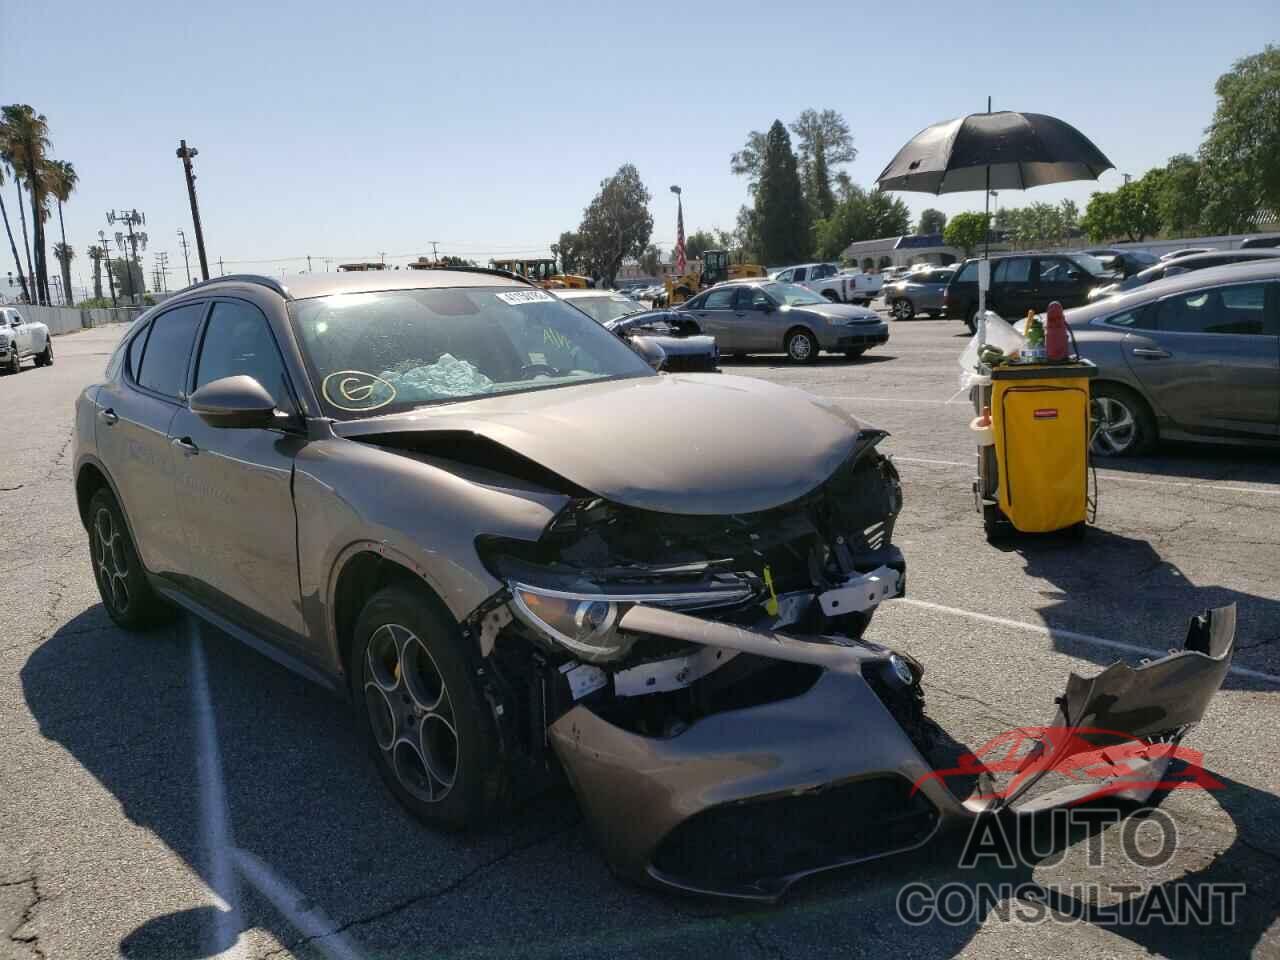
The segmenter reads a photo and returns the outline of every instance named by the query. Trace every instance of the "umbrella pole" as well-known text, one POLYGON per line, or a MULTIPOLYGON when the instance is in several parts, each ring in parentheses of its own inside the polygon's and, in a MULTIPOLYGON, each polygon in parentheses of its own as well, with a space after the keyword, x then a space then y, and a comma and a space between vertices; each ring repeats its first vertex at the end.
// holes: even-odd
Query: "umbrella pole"
MULTIPOLYGON (((990 189, 990 164, 986 168, 986 188, 984 192, 984 223, 986 228, 984 234, 984 265, 989 271, 989 242, 991 226, 989 221, 990 189)), ((986 288, 980 281, 979 288, 978 321, 977 328, 979 349, 986 343, 986 323, 985 319, 986 305, 986 288)))

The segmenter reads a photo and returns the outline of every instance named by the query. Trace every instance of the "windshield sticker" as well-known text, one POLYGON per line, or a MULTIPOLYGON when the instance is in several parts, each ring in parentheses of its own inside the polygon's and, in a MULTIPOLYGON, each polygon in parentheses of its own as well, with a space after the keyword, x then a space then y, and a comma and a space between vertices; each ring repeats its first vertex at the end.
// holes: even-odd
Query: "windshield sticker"
POLYGON ((542 290, 520 290, 495 294, 497 298, 506 304, 514 306, 530 303, 547 302, 553 302, 555 298, 542 290))
POLYGON ((397 396, 396 388, 386 380, 366 372, 354 370, 343 370, 327 375, 322 384, 322 392, 327 401, 333 406, 346 411, 361 412, 377 409, 391 403, 397 396))

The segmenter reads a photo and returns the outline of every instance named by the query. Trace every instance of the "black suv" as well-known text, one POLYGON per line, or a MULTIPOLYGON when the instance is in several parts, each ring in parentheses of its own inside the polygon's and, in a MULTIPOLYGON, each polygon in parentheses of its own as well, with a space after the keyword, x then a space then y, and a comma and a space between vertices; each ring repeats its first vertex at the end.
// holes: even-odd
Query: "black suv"
MULTIPOLYGON (((1023 316, 1028 310, 1043 311, 1050 302, 1058 301, 1065 307, 1084 305, 1094 287, 1115 282, 1116 277, 1103 271, 1088 258, 1064 254, 1010 254, 991 258, 991 280, 987 300, 988 308, 1011 320, 1023 316)), ((956 272, 943 295, 946 318, 965 320, 971 331, 976 330, 976 316, 978 305, 978 271, 980 259, 969 259, 956 272)))

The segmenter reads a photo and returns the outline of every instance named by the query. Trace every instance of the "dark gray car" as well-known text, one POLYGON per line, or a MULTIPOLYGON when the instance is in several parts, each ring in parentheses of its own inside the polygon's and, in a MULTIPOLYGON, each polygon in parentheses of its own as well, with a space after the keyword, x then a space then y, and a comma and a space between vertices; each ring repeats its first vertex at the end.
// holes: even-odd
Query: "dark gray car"
POLYGON ((859 356, 869 348, 888 342, 888 325, 873 311, 864 307, 829 302, 822 296, 801 286, 764 279, 724 282, 694 297, 678 308, 680 313, 693 318, 701 331, 715 337, 721 354, 784 353, 795 363, 816 362, 820 351, 840 352, 851 358, 859 356))
POLYGON ((1261 249, 1257 250, 1235 250, 1213 251, 1191 254, 1162 261, 1114 284, 1096 288, 1089 295, 1090 302, 1133 290, 1152 282, 1188 272, 1253 260, 1280 257, 1280 250, 1261 249))
POLYGON ((1093 448, 1100 455, 1128 455, 1148 449, 1158 438, 1264 443, 1280 440, 1280 259, 1267 258, 1262 262, 1237 264, 1177 275, 1069 312, 1068 321, 1082 355, 1100 368, 1093 385, 1097 426, 1093 448))
POLYGON ((909 320, 921 312, 935 318, 945 313, 944 297, 949 283, 955 272, 955 267, 943 267, 934 269, 917 271, 885 287, 884 299, 896 320, 909 320))

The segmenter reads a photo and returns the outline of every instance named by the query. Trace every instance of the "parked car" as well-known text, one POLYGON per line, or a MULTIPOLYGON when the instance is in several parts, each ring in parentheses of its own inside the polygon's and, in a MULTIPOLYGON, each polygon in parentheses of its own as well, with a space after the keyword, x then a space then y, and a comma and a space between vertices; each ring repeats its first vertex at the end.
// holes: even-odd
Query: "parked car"
POLYGON ((25 319, 16 307, 2 307, 0 311, 0 369, 7 373, 19 374, 23 359, 33 358, 36 366, 49 366, 54 361, 52 338, 45 323, 25 319))
POLYGON ((1240 245, 1240 249, 1250 249, 1271 248, 1280 247, 1280 235, 1273 235, 1271 236, 1252 236, 1243 240, 1240 245))
POLYGON ((1178 274, 1068 312, 1068 321, 1081 354, 1100 368, 1092 386, 1097 426, 1093 452, 1110 457, 1147 451, 1159 438, 1273 443, 1280 439, 1280 258, 1264 258, 1257 261, 1178 274))
POLYGON ((883 281, 878 275, 847 271, 843 271, 836 265, 829 262, 791 266, 774 272, 769 277, 784 283, 795 283, 821 295, 830 302, 868 304, 879 293, 883 281))
POLYGON ((692 318, 700 330, 715 337, 721 354, 784 353, 795 363, 816 362, 820 351, 841 352, 854 359, 870 348, 888 342, 888 325, 875 312, 864 307, 832 303, 807 288, 764 278, 723 282, 678 306, 677 311, 692 318))
POLYGON ((1101 260, 1104 269, 1121 274, 1123 278, 1130 276, 1158 262, 1159 258, 1145 250, 1138 250, 1115 248, 1092 248, 1082 252, 1101 260))
POLYGON ((1090 294, 1090 301, 1123 293, 1160 279, 1191 271, 1280 256, 1280 250, 1266 249, 1250 250, 1216 250, 1161 262, 1117 283, 1095 288, 1090 294))
POLYGON ((1159 256, 1159 261, 1166 261, 1196 254, 1216 252, 1217 248, 1203 247, 1188 247, 1167 252, 1159 256))
MULTIPOLYGON (((182 608, 351 700, 355 723, 382 778, 401 805, 428 823, 450 827, 486 825, 518 798, 568 778, 618 872, 675 888, 749 886, 759 875, 704 877, 722 865, 659 847, 681 822, 706 835, 696 815, 725 801, 772 800, 830 783, 839 802, 847 783, 873 777, 904 787, 859 808, 858 833, 882 819, 899 830, 906 806, 919 807, 923 838, 932 833, 946 790, 906 796, 920 757, 899 723, 919 722, 919 665, 859 638, 877 604, 902 592, 906 565, 891 536, 902 493, 893 463, 875 450, 885 433, 863 427, 847 412, 801 391, 753 378, 659 376, 593 320, 537 287, 489 271, 430 271, 298 275, 285 284, 264 277, 228 276, 192 286, 142 316, 111 355, 103 379, 80 394, 75 411, 74 487, 105 612, 122 628, 139 629, 182 608), (872 730, 884 750, 845 748, 872 730), (643 759, 676 748, 679 763, 643 759), (725 765, 734 754, 759 762, 725 765)), ((850 862, 847 845, 816 851, 784 840, 773 897, 786 889, 802 854, 810 872, 850 862)), ((919 838, 896 835, 890 850, 916 846, 919 838)))
MULTIPOLYGON (((992 257, 990 287, 987 297, 987 308, 1009 319, 1023 316, 1028 310, 1043 311, 1051 301, 1059 301, 1065 308, 1085 304, 1093 288, 1115 282, 1115 275, 1104 271, 1095 259, 1077 254, 1040 254, 1018 253, 992 257)), ((955 272, 946 289, 943 303, 947 319, 964 319, 971 331, 976 331, 976 317, 978 306, 978 259, 969 259, 955 272)))
POLYGON ((947 287, 956 271, 954 267, 940 267, 912 272, 898 281, 887 286, 884 293, 885 302, 896 319, 909 320, 923 312, 931 317, 943 316, 944 311, 943 300, 947 287))
POLYGON ((556 296, 586 313, 608 330, 626 341, 657 368, 670 372, 716 372, 719 368, 719 354, 715 338, 698 334, 698 328, 692 321, 679 319, 672 312, 651 310, 635 300, 618 293, 597 290, 569 289, 555 291, 556 296))

